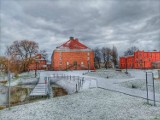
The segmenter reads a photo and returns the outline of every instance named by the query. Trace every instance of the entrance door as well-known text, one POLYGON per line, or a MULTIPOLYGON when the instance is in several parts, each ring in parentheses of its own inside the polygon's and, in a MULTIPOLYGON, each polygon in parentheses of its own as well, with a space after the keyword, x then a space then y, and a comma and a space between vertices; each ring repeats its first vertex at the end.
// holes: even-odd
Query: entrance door
POLYGON ((77 70, 77 61, 74 61, 73 64, 75 70, 77 70))

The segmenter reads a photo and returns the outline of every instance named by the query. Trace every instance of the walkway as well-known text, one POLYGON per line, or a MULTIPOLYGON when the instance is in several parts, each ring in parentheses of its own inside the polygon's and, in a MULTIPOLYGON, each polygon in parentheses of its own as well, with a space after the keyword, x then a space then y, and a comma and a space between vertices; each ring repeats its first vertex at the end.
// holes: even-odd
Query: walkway
MULTIPOLYGON (((98 77, 85 76, 91 79, 97 80, 97 87, 100 88, 112 91, 123 93, 128 95, 142 98, 147 99, 147 92, 144 90, 142 90, 134 88, 134 89, 121 86, 120 84, 119 86, 119 83, 124 82, 141 79, 142 81, 142 79, 145 80, 145 73, 146 75, 145 71, 135 70, 137 71, 133 70, 129 70, 131 71, 127 71, 131 74, 132 78, 122 78, 108 79, 100 77, 96 76, 98 77)), ((159 93, 155 93, 155 97, 157 102, 160 102, 160 95, 159 93)), ((153 100, 153 92, 149 92, 149 99, 152 100, 153 100)))
POLYGON ((29 96, 45 96, 49 95, 50 87, 49 85, 51 84, 47 81, 48 80, 43 77, 40 77, 39 82, 38 83, 32 91, 29 96))
MULTIPOLYGON (((118 92, 133 96, 142 98, 147 99, 147 92, 145 91, 140 90, 136 89, 133 89, 120 86, 118 83, 125 81, 133 80, 133 78, 126 80, 117 80, 119 81, 112 79, 107 79, 109 80, 101 78, 99 79, 97 79, 98 88, 106 89, 109 90, 118 92)), ((156 93, 155 92, 156 101, 159 102, 160 102, 160 94, 156 93)), ((149 92, 149 99, 152 100, 153 100, 153 93, 151 92, 149 92)))

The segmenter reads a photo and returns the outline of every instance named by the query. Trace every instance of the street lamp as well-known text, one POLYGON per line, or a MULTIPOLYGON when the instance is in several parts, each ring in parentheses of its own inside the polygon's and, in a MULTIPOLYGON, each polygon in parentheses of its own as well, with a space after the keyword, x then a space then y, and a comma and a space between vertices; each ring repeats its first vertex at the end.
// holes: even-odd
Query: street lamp
POLYGON ((88 73, 90 69, 90 62, 88 60, 88 73))
POLYGON ((127 57, 125 57, 126 59, 125 58, 126 66, 126 72, 124 73, 128 74, 127 67, 128 67, 127 64, 127 57))
MULTIPOLYGON (((35 73, 35 77, 37 77, 37 66, 39 62, 37 58, 36 60, 36 64, 35 73)), ((39 70, 39 67, 38 68, 39 70)))
POLYGON ((9 82, 8 91, 8 105, 10 111, 10 58, 8 56, 8 84, 9 82))

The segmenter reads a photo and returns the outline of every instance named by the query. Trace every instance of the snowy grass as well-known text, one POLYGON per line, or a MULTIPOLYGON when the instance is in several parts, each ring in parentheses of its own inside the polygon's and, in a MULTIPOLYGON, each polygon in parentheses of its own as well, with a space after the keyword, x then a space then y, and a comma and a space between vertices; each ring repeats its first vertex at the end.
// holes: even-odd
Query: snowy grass
POLYGON ((5 73, 1 73, 0 71, 0 81, 8 80, 7 79, 7 75, 5 73))
POLYGON ((123 72, 117 71, 113 69, 99 69, 97 70, 95 71, 97 72, 91 72, 86 75, 91 76, 101 77, 103 78, 114 79, 122 78, 125 79, 130 78, 132 77, 128 74, 126 74, 123 72))
MULTIPOLYGON (((124 82, 120 82, 122 83, 118 84, 124 87, 135 89, 137 89, 141 90, 146 91, 146 81, 145 80, 137 79, 136 80, 132 80, 124 82)), ((155 85, 155 92, 160 94, 160 80, 156 80, 154 81, 155 85)), ((151 91, 153 91, 152 87, 149 87, 149 91, 153 92, 151 91)))
POLYGON ((71 120, 134 120, 132 119, 137 120, 139 119, 144 120, 159 119, 160 117, 160 104, 157 103, 157 107, 156 107, 146 104, 146 100, 139 98, 137 98, 118 93, 96 88, 97 89, 92 89, 76 94, 69 95, 61 97, 54 98, 49 100, 45 100, 38 102, 19 106, 13 107, 10 111, 7 109, 0 111, 0 119, 5 120, 31 120, 29 119, 38 120, 71 120))
MULTIPOLYGON (((20 79, 21 78, 34 78, 35 76, 35 72, 33 71, 29 71, 31 72, 25 72, 18 75, 20 79)), ((38 75, 38 72, 37 73, 38 75)))

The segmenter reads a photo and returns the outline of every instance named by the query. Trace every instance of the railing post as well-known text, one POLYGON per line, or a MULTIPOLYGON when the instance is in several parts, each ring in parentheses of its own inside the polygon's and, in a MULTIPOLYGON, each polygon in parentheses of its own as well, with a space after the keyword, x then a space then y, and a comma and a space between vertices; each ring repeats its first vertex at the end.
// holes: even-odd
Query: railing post
POLYGON ((77 87, 77 83, 76 86, 76 92, 78 92, 77 87))
POLYGON ((50 95, 50 80, 48 76, 48 98, 50 95))

